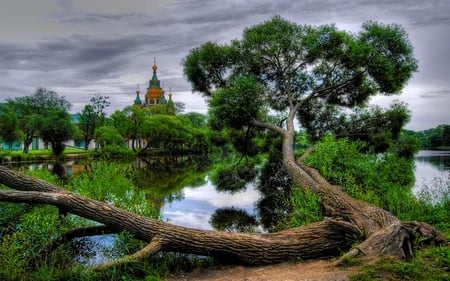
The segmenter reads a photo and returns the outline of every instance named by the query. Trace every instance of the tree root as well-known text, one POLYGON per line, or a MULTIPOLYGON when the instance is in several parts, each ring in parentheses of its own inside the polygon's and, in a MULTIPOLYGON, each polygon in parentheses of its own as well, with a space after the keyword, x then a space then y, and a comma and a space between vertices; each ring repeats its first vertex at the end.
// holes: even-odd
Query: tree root
POLYGON ((336 265, 341 265, 345 263, 348 258, 354 258, 360 256, 365 256, 369 257, 386 255, 405 260, 410 259, 414 254, 414 246, 418 240, 424 243, 447 244, 447 239, 441 233, 432 226, 426 223, 412 221, 410 222, 402 222, 393 224, 374 233, 364 241, 339 258, 336 263, 336 265))

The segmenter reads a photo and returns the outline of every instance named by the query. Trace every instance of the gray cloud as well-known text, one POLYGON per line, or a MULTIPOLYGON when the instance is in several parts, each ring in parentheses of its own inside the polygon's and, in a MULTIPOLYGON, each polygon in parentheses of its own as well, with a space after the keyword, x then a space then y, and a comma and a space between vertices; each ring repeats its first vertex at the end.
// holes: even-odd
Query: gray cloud
POLYGON ((186 110, 207 110, 201 96, 191 94, 190 86, 183 76, 181 62, 189 50, 208 41, 226 43, 240 36, 245 28, 269 19, 276 14, 299 24, 319 24, 334 23, 339 27, 356 32, 364 21, 373 20, 389 23, 401 23, 409 34, 419 62, 420 72, 415 75, 405 90, 404 100, 410 104, 413 115, 410 128, 422 126, 423 122, 432 125, 447 120, 447 109, 442 109, 441 104, 449 100, 444 89, 449 89, 450 57, 447 50, 450 43, 450 1, 440 0, 392 0, 388 1, 372 0, 307 0, 301 1, 281 0, 277 1, 255 0, 240 1, 234 0, 188 0, 146 1, 86 0, 66 1, 40 0, 39 5, 22 0, 6 0, 0 12, 0 103, 7 98, 32 94, 37 87, 45 86, 55 90, 73 103, 73 111, 80 110, 96 92, 111 96, 112 111, 132 103, 137 83, 142 88, 146 87, 151 77, 153 58, 157 57, 158 75, 167 92, 170 87, 175 97, 187 103, 186 110), (437 100, 437 96, 442 99, 432 114, 426 114, 422 100, 437 100), (27 4, 31 5, 29 9, 20 8, 27 4))
POLYGON ((440 90, 423 92, 423 93, 419 95, 420 97, 425 98, 433 98, 431 99, 438 98, 449 98, 450 96, 450 90, 446 89, 442 90, 440 90))

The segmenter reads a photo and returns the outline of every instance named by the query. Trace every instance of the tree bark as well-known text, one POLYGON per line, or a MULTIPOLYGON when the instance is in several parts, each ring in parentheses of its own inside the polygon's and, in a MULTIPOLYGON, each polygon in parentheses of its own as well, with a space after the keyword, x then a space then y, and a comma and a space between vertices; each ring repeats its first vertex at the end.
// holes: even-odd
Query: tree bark
MULTIPOLYGON (((118 233, 125 230, 133 234, 135 238, 148 242, 149 245, 137 253, 124 259, 138 259, 159 251, 171 251, 224 258, 240 263, 252 265, 276 263, 299 258, 304 259, 313 259, 335 257, 350 249, 352 243, 362 236, 367 239, 357 247, 348 253, 352 256, 363 253, 367 255, 388 254, 404 258, 411 254, 414 230, 425 229, 431 239, 442 243, 446 239, 430 226, 415 222, 403 224, 391 214, 383 210, 351 198, 336 187, 329 185, 316 171, 289 161, 285 165, 292 165, 293 174, 310 183, 308 187, 321 195, 327 214, 334 214, 323 221, 275 233, 259 233, 245 234, 193 229, 174 225, 150 218, 137 215, 111 205, 84 197, 43 181, 0 166, 0 183, 15 190, 0 190, 0 201, 9 202, 22 202, 54 205, 76 215, 101 223, 108 232, 118 233)), ((121 261, 110 263, 114 265, 121 261)))

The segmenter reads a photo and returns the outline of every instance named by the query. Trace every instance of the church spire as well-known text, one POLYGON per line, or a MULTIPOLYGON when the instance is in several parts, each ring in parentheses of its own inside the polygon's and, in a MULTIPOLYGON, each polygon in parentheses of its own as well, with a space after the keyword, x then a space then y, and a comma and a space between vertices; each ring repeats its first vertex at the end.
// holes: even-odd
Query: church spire
POLYGON ((142 104, 142 102, 139 95, 140 93, 139 84, 137 84, 136 93, 136 99, 135 97, 134 105, 136 105, 141 106, 142 104))

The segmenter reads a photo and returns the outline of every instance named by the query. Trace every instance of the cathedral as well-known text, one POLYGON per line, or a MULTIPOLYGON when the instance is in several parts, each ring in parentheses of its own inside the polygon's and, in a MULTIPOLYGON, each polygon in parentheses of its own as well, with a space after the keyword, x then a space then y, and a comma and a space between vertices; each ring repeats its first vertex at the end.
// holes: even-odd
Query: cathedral
POLYGON ((160 81, 157 76, 157 70, 156 59, 155 57, 153 68, 152 66, 153 71, 153 75, 149 82, 148 88, 143 101, 141 100, 139 86, 137 87, 136 92, 136 97, 134 101, 134 105, 148 107, 158 104, 165 104, 169 103, 169 104, 173 103, 172 100, 172 94, 169 90, 169 101, 166 100, 164 93, 165 93, 164 89, 160 86, 160 81))

